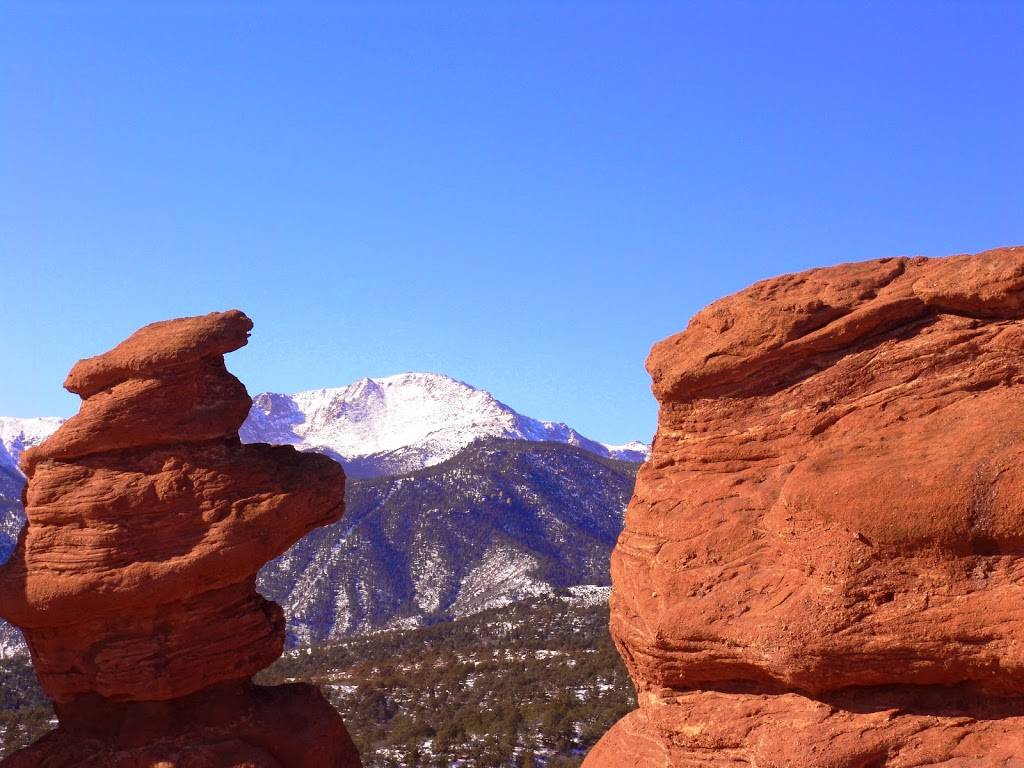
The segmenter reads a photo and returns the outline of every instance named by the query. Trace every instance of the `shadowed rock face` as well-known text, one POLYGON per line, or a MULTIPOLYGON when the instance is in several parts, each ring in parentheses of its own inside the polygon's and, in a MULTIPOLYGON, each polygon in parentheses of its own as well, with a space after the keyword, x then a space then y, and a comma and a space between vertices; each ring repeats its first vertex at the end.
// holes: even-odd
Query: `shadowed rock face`
POLYGON ((256 766, 347 768, 360 762, 341 720, 316 688, 302 684, 263 689, 250 683, 251 676, 281 655, 284 636, 282 609, 255 592, 255 572, 312 529, 336 521, 343 514, 344 472, 326 457, 261 444, 241 445, 237 434, 251 403, 244 387, 224 366, 223 354, 245 345, 252 322, 241 312, 233 311, 158 323, 143 328, 110 352, 77 363, 64 386, 84 398, 81 410, 44 443, 22 455, 21 465, 29 480, 24 497, 28 523, 9 562, 0 570, 0 615, 24 630, 40 682, 55 704, 61 726, 35 745, 5 761, 4 768, 86 766, 93 768, 256 766))
POLYGON ((886 259, 811 271, 765 281, 703 309, 684 332, 655 345, 647 364, 661 408, 652 458, 642 469, 612 561, 612 633, 639 691, 640 709, 619 722, 589 754, 586 768, 725 766, 839 768, 1024 765, 1024 321, 1024 247, 939 259, 886 259))

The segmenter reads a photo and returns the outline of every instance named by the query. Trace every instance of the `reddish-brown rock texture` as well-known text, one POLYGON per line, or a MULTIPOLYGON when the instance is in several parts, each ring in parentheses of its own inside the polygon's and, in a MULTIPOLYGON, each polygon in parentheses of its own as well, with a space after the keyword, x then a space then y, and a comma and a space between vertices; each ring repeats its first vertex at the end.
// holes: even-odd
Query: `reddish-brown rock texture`
POLYGON ((13 556, 0 571, 0 615, 24 630, 40 682, 53 701, 60 720, 58 729, 3 763, 4 768, 350 768, 361 764, 341 719, 316 688, 304 684, 267 688, 254 685, 250 677, 282 654, 285 625, 281 609, 255 592, 257 570, 315 527, 336 521, 343 511, 344 473, 339 465, 325 457, 267 445, 241 445, 237 434, 251 403, 244 386, 225 369, 223 355, 246 344, 252 323, 242 312, 234 311, 150 324, 107 353, 76 364, 64 385, 84 399, 81 410, 45 443, 23 455, 22 467, 29 479, 24 501, 28 522, 13 556))
POLYGON ((589 754, 585 768, 740 766, 763 768, 872 768, 1024 766, 1024 247, 940 259, 892 258, 814 270, 761 282, 698 313, 685 331, 654 346, 647 364, 661 409, 652 458, 642 469, 612 561, 612 633, 638 689, 639 709, 619 722, 589 754))

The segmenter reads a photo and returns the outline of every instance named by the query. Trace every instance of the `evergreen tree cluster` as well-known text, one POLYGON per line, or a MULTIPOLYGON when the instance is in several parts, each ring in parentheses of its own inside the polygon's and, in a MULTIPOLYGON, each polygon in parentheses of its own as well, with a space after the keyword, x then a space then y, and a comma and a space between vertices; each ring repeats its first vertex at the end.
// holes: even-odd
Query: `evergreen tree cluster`
POLYGON ((423 628, 359 637, 340 643, 293 651, 261 675, 260 683, 309 680, 320 685, 344 718, 368 768, 524 768, 569 768, 579 765, 587 751, 614 722, 636 706, 633 688, 607 631, 607 604, 585 605, 565 591, 559 595, 532 599, 463 619, 423 628))
MULTIPOLYGON (((344 718, 368 768, 571 768, 579 766, 587 750, 619 718, 636 705, 632 686, 607 632, 607 603, 592 604, 564 589, 555 595, 531 599, 462 619, 421 628, 364 635, 333 644, 293 649, 257 677, 260 684, 306 681, 319 685, 344 718)), ((0 758, 28 744, 55 726, 52 710, 37 683, 27 658, 0 660, 0 758)))

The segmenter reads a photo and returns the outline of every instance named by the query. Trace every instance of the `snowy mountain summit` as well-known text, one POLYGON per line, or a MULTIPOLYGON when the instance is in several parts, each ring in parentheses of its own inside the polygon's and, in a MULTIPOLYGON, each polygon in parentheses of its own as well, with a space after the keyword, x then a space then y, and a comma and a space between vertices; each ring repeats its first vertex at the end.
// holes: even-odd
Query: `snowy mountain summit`
POLYGON ((538 420, 520 414, 485 391, 438 373, 406 373, 384 378, 363 378, 343 388, 320 389, 292 394, 262 393, 253 398, 253 407, 240 432, 243 441, 296 445, 299 449, 319 451, 343 463, 351 476, 372 476, 407 472, 443 462, 477 440, 492 438, 558 442, 578 446, 600 456, 642 462, 649 455, 647 445, 636 442, 618 446, 606 445, 589 439, 564 424, 538 420))
MULTIPOLYGON (((344 387, 289 394, 259 393, 239 434, 243 441, 288 444, 325 454, 343 463, 350 478, 345 519, 306 538, 261 571, 260 588, 287 608, 292 642, 319 641, 354 633, 450 618, 566 586, 597 583, 607 572, 607 557, 622 525, 622 513, 632 491, 635 465, 609 463, 605 457, 637 462, 647 459, 648 447, 640 442, 612 447, 587 438, 564 424, 537 420, 520 414, 484 391, 438 373, 409 373, 378 379, 363 379, 344 387)), ((8 559, 25 520, 20 498, 26 480, 16 466, 21 453, 45 440, 64 419, 0 417, 0 565, 8 559)), ((27 650, 18 631, 0 620, 0 659, 27 650)))
POLYGON ((13 476, 21 477, 17 465, 18 459, 23 451, 39 444, 57 429, 64 420, 56 417, 38 417, 30 418, 0 417, 0 473, 8 473, 13 476))
MULTIPOLYGON (((254 396, 252 409, 240 432, 242 441, 294 445, 299 449, 321 452, 343 463, 351 477, 364 477, 397 474, 439 464, 476 441, 494 438, 556 442, 577 446, 602 457, 641 462, 650 454, 648 446, 638 441, 612 446, 589 439, 565 424, 538 420, 521 414, 496 399, 488 392, 439 373, 405 373, 383 378, 363 378, 345 387, 311 390, 290 395, 267 392, 254 396)), ((16 463, 21 452, 42 442, 63 423, 63 419, 51 417, 26 418, 0 417, 0 480, 22 482, 16 463)))

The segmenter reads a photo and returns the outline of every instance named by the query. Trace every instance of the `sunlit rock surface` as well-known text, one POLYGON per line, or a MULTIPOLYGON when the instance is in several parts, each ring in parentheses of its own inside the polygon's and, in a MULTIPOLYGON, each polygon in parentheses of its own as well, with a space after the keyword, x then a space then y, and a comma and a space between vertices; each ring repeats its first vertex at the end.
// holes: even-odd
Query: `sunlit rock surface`
POLYGON ((685 331, 654 346, 648 362, 661 412, 652 456, 642 469, 613 558, 612 633, 639 691, 640 708, 613 728, 587 757, 586 768, 729 766, 832 768, 1017 765, 1024 753, 1024 339, 1024 247, 939 259, 885 259, 810 271, 761 282, 698 313, 685 331))
POLYGON ((54 701, 61 727, 35 745, 5 761, 5 768, 81 766, 359 766, 359 761, 341 720, 316 688, 304 684, 260 689, 249 678, 280 655, 285 634, 282 610, 255 592, 257 570, 311 530, 339 519, 343 508, 344 472, 329 458, 261 444, 241 445, 237 433, 251 406, 244 386, 224 367, 223 354, 245 345, 252 322, 241 312, 233 311, 158 323, 143 328, 109 353, 77 363, 64 386, 83 397, 82 409, 44 443, 21 454, 20 465, 28 480, 25 509, 27 524, 0 575, 0 615, 24 631, 41 685, 54 701))

